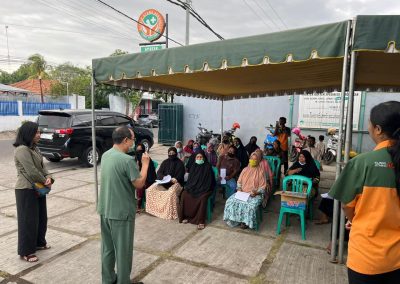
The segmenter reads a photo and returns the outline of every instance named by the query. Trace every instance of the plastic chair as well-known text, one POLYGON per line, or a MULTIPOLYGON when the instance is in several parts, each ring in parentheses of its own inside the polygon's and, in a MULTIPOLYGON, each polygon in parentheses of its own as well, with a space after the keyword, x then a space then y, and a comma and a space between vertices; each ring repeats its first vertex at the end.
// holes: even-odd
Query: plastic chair
POLYGON ((291 181, 292 185, 292 192, 304 192, 303 188, 305 184, 307 187, 306 196, 307 194, 306 208, 302 209, 282 207, 282 204, 281 206, 279 218, 277 226, 277 230, 276 232, 278 236, 281 231, 281 225, 284 214, 286 213, 286 226, 291 225, 289 220, 290 214, 296 214, 300 216, 302 236, 302 239, 305 240, 306 239, 305 234, 305 214, 307 207, 308 201, 310 197, 312 186, 312 180, 306 177, 298 175, 292 175, 284 178, 283 183, 283 191, 287 190, 288 183, 291 181))
POLYGON ((272 172, 273 172, 274 175, 273 180, 273 184, 275 188, 278 186, 280 180, 281 168, 281 160, 279 157, 271 156, 264 156, 264 159, 267 160, 272 172))
POLYGON ((156 170, 158 167, 159 163, 156 161, 152 160, 153 164, 156 170))
POLYGON ((320 170, 321 166, 320 162, 318 160, 314 159, 314 161, 318 170, 320 170))
MULTIPOLYGON (((217 185, 216 185, 212 193, 209 197, 207 201, 207 205, 206 214, 207 223, 211 223, 212 217, 212 213, 214 208, 216 195, 217 185)), ((212 167, 212 168, 216 182, 217 184, 218 178, 218 170, 216 167, 212 167)))

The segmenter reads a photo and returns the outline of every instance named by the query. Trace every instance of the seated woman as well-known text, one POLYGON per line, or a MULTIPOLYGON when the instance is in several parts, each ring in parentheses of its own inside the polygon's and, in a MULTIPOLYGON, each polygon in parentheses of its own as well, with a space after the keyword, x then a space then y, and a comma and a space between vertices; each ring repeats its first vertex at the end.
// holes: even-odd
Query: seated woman
MULTIPOLYGON (((156 170, 153 163, 151 159, 150 160, 150 161, 148 169, 147 176, 145 184, 143 188, 139 188, 136 190, 137 200, 137 208, 139 209, 143 207, 142 200, 146 189, 155 182, 156 178, 156 170)), ((140 171, 142 167, 142 156, 145 151, 145 149, 144 145, 139 143, 136 147, 135 155, 136 161, 138 165, 140 171)))
POLYGON ((226 184, 228 187, 226 193, 226 197, 228 198, 233 194, 236 192, 237 185, 236 183, 236 179, 240 171, 240 163, 238 159, 236 157, 236 147, 232 145, 231 145, 228 150, 227 154, 220 157, 217 164, 218 172, 219 177, 221 173, 221 169, 226 169, 226 174, 225 181, 226 179, 226 184))
POLYGON ((189 223, 197 225, 199 230, 204 229, 205 225, 207 201, 215 186, 215 178, 213 173, 211 164, 208 162, 204 152, 199 152, 196 156, 195 164, 190 168, 189 177, 181 197, 179 209, 179 222, 184 223, 189 223))
POLYGON ((233 141, 233 145, 237 148, 236 152, 236 156, 238 159, 240 163, 240 172, 246 167, 247 167, 249 160, 249 155, 240 138, 236 137, 233 141))
POLYGON ((200 153, 198 152, 203 152, 199 143, 198 142, 194 142, 193 145, 193 153, 189 158, 187 161, 186 165, 185 163, 185 168, 187 173, 189 172, 190 168, 195 162, 196 158, 196 154, 200 153))
POLYGON ((181 141, 176 141, 174 146, 177 150, 177 157, 183 162, 184 162, 185 156, 183 149, 183 145, 181 141))
POLYGON ((225 136, 222 138, 222 142, 219 145, 217 149, 217 153, 218 157, 222 156, 226 154, 227 154, 230 144, 229 137, 225 136))
POLYGON ((275 140, 273 143, 273 147, 266 150, 266 155, 269 156, 274 156, 279 158, 282 159, 282 151, 280 146, 281 144, 279 140, 275 140))
POLYGON ((238 180, 237 186, 237 191, 245 192, 250 194, 248 201, 243 201, 235 198, 234 194, 226 201, 223 218, 229 226, 233 227, 240 224, 242 229, 248 228, 255 229, 257 222, 257 211, 262 202, 264 191, 267 185, 264 169, 262 167, 259 163, 259 157, 254 152, 250 157, 249 164, 242 172, 238 180))
POLYGON ((210 164, 214 167, 216 167, 218 159, 216 152, 215 152, 213 144, 209 143, 207 144, 207 148, 205 152, 206 157, 210 164))
POLYGON ((177 151, 175 147, 168 148, 168 159, 162 162, 157 173, 157 179, 162 180, 165 176, 170 175, 171 177, 171 182, 162 185, 155 183, 146 190, 146 212, 163 219, 178 219, 178 206, 180 193, 182 192, 182 188, 185 171, 183 163, 180 159, 177 158, 177 151))
POLYGON ((259 161, 260 165, 264 170, 267 185, 266 185, 264 197, 262 203, 263 208, 265 208, 270 197, 272 193, 273 185, 273 173, 268 163, 263 157, 263 152, 261 149, 257 149, 255 152, 258 158, 258 163, 259 161))
POLYGON ((307 177, 312 179, 313 184, 312 187, 311 197, 317 196, 318 194, 318 186, 320 179, 320 172, 317 167, 309 151, 305 150, 302 150, 299 155, 298 161, 293 164, 288 170, 287 175, 299 175, 307 177))

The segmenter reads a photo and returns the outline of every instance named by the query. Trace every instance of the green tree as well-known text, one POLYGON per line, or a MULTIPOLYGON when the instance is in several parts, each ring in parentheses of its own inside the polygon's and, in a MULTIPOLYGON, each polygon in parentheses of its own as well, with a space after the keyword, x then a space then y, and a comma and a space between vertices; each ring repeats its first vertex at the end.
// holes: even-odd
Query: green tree
POLYGON ((28 59, 30 62, 31 75, 30 78, 33 79, 45 79, 49 78, 49 76, 46 72, 47 67, 47 63, 42 55, 38 54, 33 54, 35 55, 31 55, 28 59))

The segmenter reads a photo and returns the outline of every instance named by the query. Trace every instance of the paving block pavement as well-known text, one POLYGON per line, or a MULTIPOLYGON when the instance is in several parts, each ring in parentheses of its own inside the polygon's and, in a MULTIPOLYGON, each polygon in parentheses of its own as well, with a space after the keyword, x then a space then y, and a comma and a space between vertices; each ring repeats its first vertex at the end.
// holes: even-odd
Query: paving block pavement
MULTIPOLYGON (((325 283, 346 283, 346 269, 344 265, 331 264, 325 250, 330 234, 330 225, 315 226, 308 220, 305 241, 301 240, 299 223, 295 215, 291 219, 291 226, 283 229, 278 237, 275 233, 280 204, 280 197, 273 198, 264 213, 259 232, 228 227, 223 220, 224 199, 218 194, 212 222, 201 232, 192 224, 181 224, 176 220, 163 220, 142 212, 136 216, 133 266, 131 278, 146 283, 325 283)), ((17 226, 13 185, 16 174, 10 161, 0 161, 0 168, 0 279, 0 283, 101 283, 100 252, 100 233, 99 218, 95 211, 95 193, 93 169, 84 168, 71 162, 64 169, 61 162, 55 170, 56 183, 47 200, 49 217, 47 239, 52 248, 48 250, 38 252, 39 262, 31 264, 21 260, 17 255, 17 226)), ((321 192, 327 192, 334 177, 334 166, 325 166, 322 176, 321 192)), ((156 145, 150 151, 152 158, 160 163, 167 157, 167 146, 156 145)))

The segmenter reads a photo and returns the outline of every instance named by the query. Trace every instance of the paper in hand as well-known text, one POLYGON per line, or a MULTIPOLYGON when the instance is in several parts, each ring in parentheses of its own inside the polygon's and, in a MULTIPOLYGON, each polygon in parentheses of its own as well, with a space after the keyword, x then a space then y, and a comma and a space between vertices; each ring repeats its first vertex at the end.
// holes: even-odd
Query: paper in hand
POLYGON ((165 184, 170 182, 171 180, 171 176, 169 175, 165 176, 164 177, 162 180, 156 180, 154 181, 158 184, 165 184))

